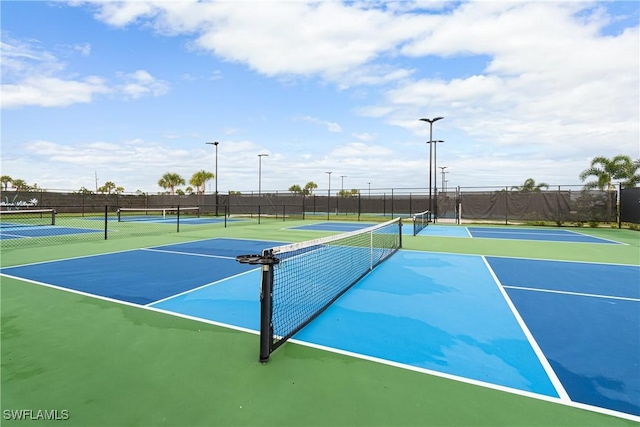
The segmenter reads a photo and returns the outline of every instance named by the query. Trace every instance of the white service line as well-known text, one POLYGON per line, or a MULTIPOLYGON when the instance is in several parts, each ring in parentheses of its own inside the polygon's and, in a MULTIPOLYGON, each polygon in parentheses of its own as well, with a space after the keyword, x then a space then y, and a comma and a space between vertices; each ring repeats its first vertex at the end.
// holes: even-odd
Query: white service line
POLYGON ((547 374, 550 380, 554 386, 561 400, 566 401, 572 401, 541 349, 511 300, 493 270, 484 256, 481 257, 486 267, 493 278, 498 288, 499 289, 517 321, 522 329, 530 344, 547 374))

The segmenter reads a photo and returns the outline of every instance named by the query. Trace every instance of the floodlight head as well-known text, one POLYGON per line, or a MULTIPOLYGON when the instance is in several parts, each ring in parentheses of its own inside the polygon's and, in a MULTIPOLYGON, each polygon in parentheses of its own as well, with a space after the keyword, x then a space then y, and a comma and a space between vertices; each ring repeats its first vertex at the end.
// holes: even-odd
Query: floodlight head
POLYGON ((419 120, 427 122, 431 124, 435 122, 444 118, 445 117, 436 117, 432 119, 427 118, 423 118, 419 119, 419 120))

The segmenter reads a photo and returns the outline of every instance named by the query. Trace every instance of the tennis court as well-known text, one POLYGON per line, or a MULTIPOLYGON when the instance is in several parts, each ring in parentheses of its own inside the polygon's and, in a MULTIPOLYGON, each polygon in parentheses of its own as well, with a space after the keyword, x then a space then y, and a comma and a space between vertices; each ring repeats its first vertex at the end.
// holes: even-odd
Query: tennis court
POLYGON ((461 237, 491 239, 499 239, 522 240, 557 242, 590 243, 603 244, 622 244, 617 241, 594 236, 582 233, 572 230, 548 228, 527 228, 514 226, 504 227, 455 226, 430 225, 420 231, 419 236, 436 236, 461 237))
POLYGON ((8 210, 0 211, 0 240, 25 239, 44 237, 91 233, 99 232, 97 230, 74 227, 60 226, 56 226, 55 213, 54 209, 37 209, 35 210, 8 210))
POLYGON ((18 239, 27 238, 44 237, 91 233, 99 233, 100 230, 70 227, 48 226, 40 226, 28 227, 20 226, 18 227, 3 227, 0 231, 0 240, 9 239, 18 239))
MULTIPOLYGON (((260 266, 237 263, 235 257, 290 242, 316 238, 318 226, 302 220, 290 230, 273 223, 215 230, 217 237, 203 238, 198 234, 181 233, 180 239, 148 237, 129 248, 125 239, 103 245, 111 251, 95 251, 95 244, 69 250, 64 258, 33 249, 26 260, 24 249, 14 249, 3 257, 3 361, 3 408, 18 408, 34 401, 69 410, 78 425, 124 425, 148 416, 140 425, 208 425, 212 416, 225 425, 515 425, 625 425, 640 420, 640 377, 637 373, 640 348, 640 266, 633 261, 639 247, 637 233, 596 232, 591 238, 624 244, 591 245, 589 241, 508 241, 526 251, 528 245, 547 245, 546 258, 517 257, 507 246, 502 256, 460 251, 460 245, 476 239, 452 239, 447 236, 405 236, 405 247, 376 268, 279 349, 265 366, 257 362, 260 315, 260 266), (563 259, 559 245, 618 251, 597 261, 563 259), (108 414, 106 424, 100 414, 124 398, 130 399, 126 412, 108 414), (183 400, 179 390, 196 390, 205 395, 183 400), (74 391, 61 398, 52 390, 60 384, 74 391), (92 381, 77 383, 90 370, 92 381), (87 358, 78 363, 79 348, 87 358), (197 407, 186 415, 184 405, 197 407), (153 388, 156 401, 145 395, 153 388), (205 404, 212 395, 218 404, 205 404), (296 410, 283 411, 296 401, 296 410), (327 414, 326 404, 337 409, 327 414), (109 377, 110 387, 100 386, 109 377), (560 259, 547 259, 556 252, 560 259)), ((326 232, 330 223, 318 227, 326 232)))

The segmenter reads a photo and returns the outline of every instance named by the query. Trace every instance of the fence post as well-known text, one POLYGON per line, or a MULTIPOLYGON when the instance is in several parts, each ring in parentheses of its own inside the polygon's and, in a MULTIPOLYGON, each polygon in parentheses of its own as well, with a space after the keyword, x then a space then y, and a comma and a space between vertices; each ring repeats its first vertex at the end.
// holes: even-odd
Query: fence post
POLYGON ((617 202, 617 210, 618 224, 618 228, 621 229, 622 227, 621 209, 622 193, 622 183, 619 183, 619 190, 618 192, 619 196, 617 202))
POLYGON ((386 217, 386 193, 383 193, 383 216, 386 217))
POLYGON ((391 192, 391 218, 393 218, 394 212, 394 190, 392 187, 391 192))
POLYGON ((505 225, 508 225, 508 187, 505 187, 505 225))
POLYGON ((107 233, 108 227, 108 205, 105 205, 105 209, 104 226, 104 239, 107 240, 108 236, 108 231, 107 233))
POLYGON ((560 203, 561 195, 561 186, 558 186, 556 201, 557 199, 557 225, 558 227, 561 226, 562 219, 561 214, 561 201, 560 203))

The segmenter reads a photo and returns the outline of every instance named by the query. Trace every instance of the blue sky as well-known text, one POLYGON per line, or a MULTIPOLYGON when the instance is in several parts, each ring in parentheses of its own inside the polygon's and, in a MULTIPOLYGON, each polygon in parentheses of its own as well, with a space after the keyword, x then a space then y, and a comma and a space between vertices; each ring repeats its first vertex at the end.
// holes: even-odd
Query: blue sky
POLYGON ((197 2, 185 1, 51 1, 5 1, 1 2, 2 72, 2 128, 1 173, 47 189, 93 189, 109 180, 129 191, 161 192, 157 182, 166 171, 182 175, 187 181, 196 170, 215 171, 215 150, 206 141, 218 141, 218 190, 250 191, 258 189, 259 154, 269 154, 262 159, 262 191, 276 191, 313 181, 326 191, 331 170, 332 189, 347 188, 429 188, 429 127, 418 118, 445 116, 433 126, 433 138, 446 141, 437 145, 437 167, 446 166, 448 186, 520 185, 528 178, 554 185, 581 184, 578 176, 594 156, 640 155, 640 7, 638 2, 539 1, 533 2, 349 1, 237 1, 197 2))

